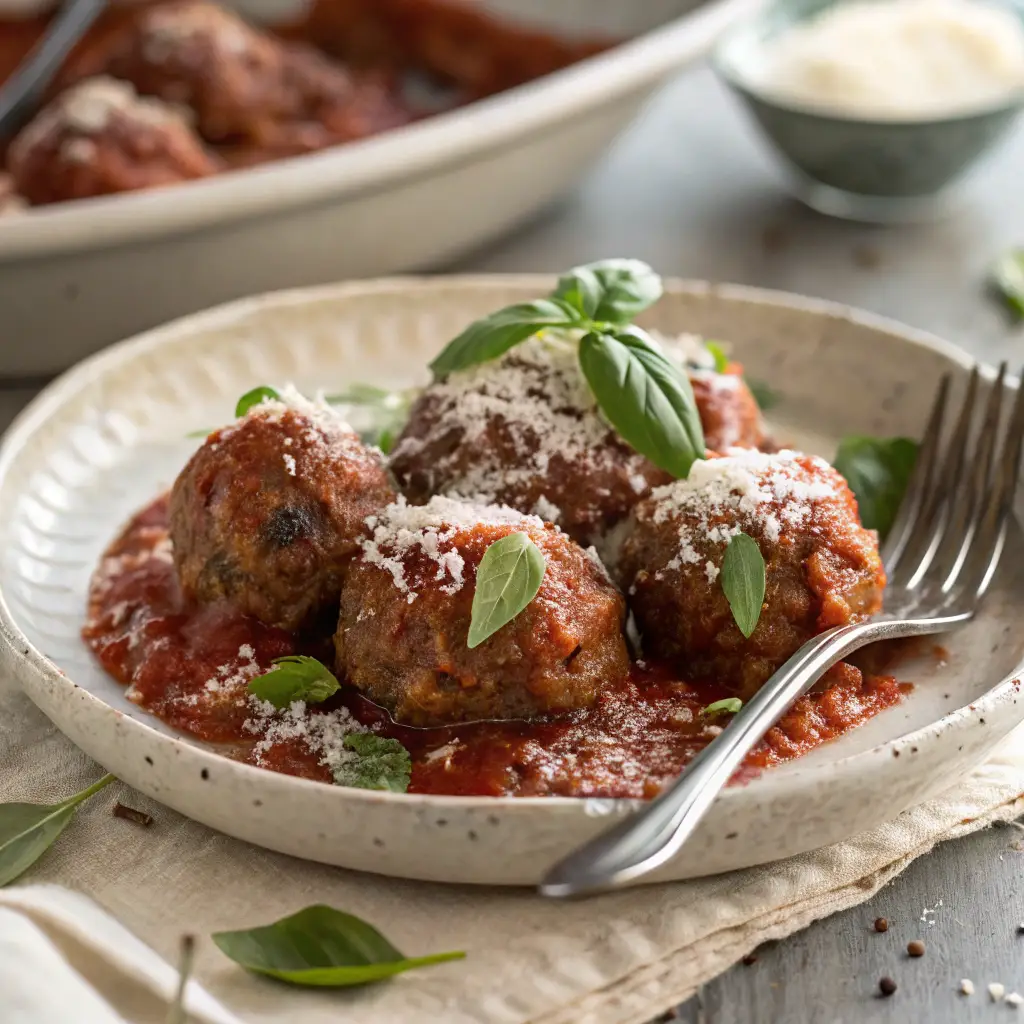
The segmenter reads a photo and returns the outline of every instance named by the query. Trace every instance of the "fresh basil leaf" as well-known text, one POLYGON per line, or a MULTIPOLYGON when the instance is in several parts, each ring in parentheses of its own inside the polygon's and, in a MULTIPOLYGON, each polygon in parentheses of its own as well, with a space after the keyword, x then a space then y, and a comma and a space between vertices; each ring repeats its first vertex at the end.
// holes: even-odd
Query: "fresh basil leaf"
POLYGON ((919 446, 917 442, 906 438, 877 438, 862 436, 849 436, 841 440, 833 463, 834 467, 847 481, 857 500, 861 521, 866 528, 875 529, 883 539, 893 524, 916 461, 919 446))
POLYGON ((108 774, 79 793, 60 803, 52 805, 41 805, 25 803, 0 804, 0 888, 16 879, 39 859, 65 829, 75 815, 78 805, 115 780, 114 776, 108 774))
POLYGON ((372 440, 364 438, 369 443, 375 444, 384 455, 389 455, 392 450, 400 432, 400 428, 385 428, 375 435, 372 440))
POLYGON ((360 429, 360 437, 367 445, 375 445, 387 456, 407 422, 412 404, 420 393, 420 389, 414 388, 395 391, 356 382, 343 392, 325 396, 325 401, 330 404, 342 404, 361 407, 368 411, 362 415, 370 421, 360 429))
POLYGON ((343 987, 375 982, 414 968, 464 958, 463 952, 449 952, 408 959, 376 929, 359 918, 324 905, 314 905, 267 926, 245 930, 214 933, 212 939, 225 955, 246 969, 296 985, 316 987, 343 987))
POLYGON ((561 277, 553 296, 567 301, 592 321, 619 325, 628 323, 639 313, 657 302, 663 293, 662 280, 649 265, 639 260, 618 258, 599 261, 575 268, 561 277))
POLYGON ((485 552, 478 566, 467 643, 470 649, 477 647, 526 608, 539 591, 546 569, 546 563, 543 555, 529 536, 524 533, 512 533, 492 543, 485 552))
POLYGON ((747 386, 753 395, 759 407, 762 411, 766 411, 777 405, 781 399, 780 393, 765 383, 755 379, 745 378, 747 386))
POLYGON ((1024 318, 1024 248, 1014 248, 1000 258, 993 269, 993 280, 996 287, 1014 313, 1020 318, 1024 318))
POLYGON ((412 765, 409 753, 399 741, 370 733, 351 733, 344 738, 343 746, 356 756, 346 759, 333 769, 334 782, 339 785, 365 789, 403 793, 407 791, 411 776, 412 765))
POLYGON ((712 355, 714 359, 714 367, 716 372, 721 374, 727 371, 730 361, 723 348, 720 344, 714 341, 705 341, 704 346, 712 355))
POLYGON ((705 449, 701 423, 688 376, 667 358, 653 340, 637 327, 619 329, 615 335, 594 332, 585 336, 580 345, 580 365, 603 413, 624 440, 653 463, 678 478, 686 478, 694 460, 704 457, 705 449))
POLYGON ((267 400, 280 400, 280 395, 275 389, 269 386, 259 386, 245 393, 237 402, 235 412, 236 418, 245 416, 251 408, 267 400))
POLYGON ((187 1015, 184 1004, 188 980, 193 970, 195 949, 195 938, 191 935, 184 935, 181 940, 178 982, 173 1002, 166 1017, 166 1024, 187 1024, 187 1015))
POLYGON ((570 328, 580 323, 579 313, 566 303, 555 299, 541 299, 507 307, 475 322, 449 343, 430 365, 435 378, 442 378, 453 372, 496 359, 513 347, 545 328, 554 327, 570 328))
POLYGON ((711 715, 721 713, 728 713, 735 714, 742 708, 742 700, 734 697, 719 700, 712 703, 703 709, 703 715, 711 715))
POLYGON ((249 681, 248 691, 260 700, 269 702, 279 709, 287 708, 295 701, 304 701, 308 703, 321 703, 337 692, 340 684, 332 672, 316 658, 299 655, 293 655, 275 659, 272 663, 275 667, 249 681))
POLYGON ((744 637, 750 637, 756 626, 761 613, 766 584, 765 562, 756 541, 747 535, 740 533, 732 537, 726 550, 721 569, 721 584, 737 625, 744 637))

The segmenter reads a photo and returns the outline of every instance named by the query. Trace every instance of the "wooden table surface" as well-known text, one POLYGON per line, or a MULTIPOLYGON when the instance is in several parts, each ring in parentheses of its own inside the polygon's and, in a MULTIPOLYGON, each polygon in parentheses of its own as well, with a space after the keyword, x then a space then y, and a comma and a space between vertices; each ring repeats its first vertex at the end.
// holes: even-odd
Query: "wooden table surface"
MULTIPOLYGON (((966 187, 961 206, 947 220, 926 226, 881 228, 832 221, 806 210, 785 195, 778 170, 734 104, 705 69, 697 69, 670 85, 572 196, 503 243, 461 261, 453 270, 555 271, 601 256, 622 255, 646 259, 664 274, 745 283, 840 300, 933 331, 984 359, 1024 362, 1024 336, 985 292, 986 271, 996 255, 1013 244, 1024 244, 1024 124, 966 187)), ((1024 936, 1016 933, 1024 918, 1024 826, 998 828, 937 848, 861 907, 833 916, 759 954, 756 964, 736 966, 707 986, 677 1013, 688 1024, 837 1024, 856 1021, 947 1022, 1013 1020, 1010 1006, 990 1002, 985 985, 997 981, 1024 994, 1024 936), (883 974, 897 980, 898 992, 884 1001, 875 994, 883 974), (910 960, 904 949, 913 938, 926 942, 925 956, 910 960), (961 978, 972 978, 977 990, 971 998, 956 994, 961 978), (876 934, 871 923, 881 915, 891 923, 887 933, 876 934)), ((0 391, 0 429, 33 391, 9 382, 0 391)))

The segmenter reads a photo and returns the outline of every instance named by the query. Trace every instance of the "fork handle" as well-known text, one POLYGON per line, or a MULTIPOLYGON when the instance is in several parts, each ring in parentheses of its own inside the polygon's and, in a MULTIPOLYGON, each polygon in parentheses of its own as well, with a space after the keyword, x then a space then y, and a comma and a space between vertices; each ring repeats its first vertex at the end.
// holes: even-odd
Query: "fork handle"
POLYGON ((803 693, 807 692, 827 669, 857 649, 880 640, 944 632, 963 624, 971 615, 891 621, 878 620, 836 627, 806 642, 735 715, 724 731, 698 754, 677 780, 652 802, 578 849, 552 868, 539 887, 541 894, 551 897, 571 897, 619 887, 658 868, 675 856, 751 749, 803 693))

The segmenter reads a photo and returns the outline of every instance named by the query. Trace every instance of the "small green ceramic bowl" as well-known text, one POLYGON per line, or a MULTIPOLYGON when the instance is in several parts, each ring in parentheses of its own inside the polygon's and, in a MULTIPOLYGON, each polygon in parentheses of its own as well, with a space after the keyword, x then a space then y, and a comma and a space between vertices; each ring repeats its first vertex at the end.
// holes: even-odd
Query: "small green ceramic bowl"
MULTIPOLYGON (((796 195, 806 204, 830 215, 876 222, 900 222, 928 219, 949 208, 949 192, 1010 127, 1024 105, 1024 95, 1017 95, 978 111, 937 119, 914 121, 871 120, 801 106, 763 94, 749 73, 766 42, 792 26, 843 0, 781 0, 723 36, 712 59, 718 75, 740 96, 787 166, 796 195)), ((1024 8, 1009 3, 1004 5, 1024 19, 1024 8)))

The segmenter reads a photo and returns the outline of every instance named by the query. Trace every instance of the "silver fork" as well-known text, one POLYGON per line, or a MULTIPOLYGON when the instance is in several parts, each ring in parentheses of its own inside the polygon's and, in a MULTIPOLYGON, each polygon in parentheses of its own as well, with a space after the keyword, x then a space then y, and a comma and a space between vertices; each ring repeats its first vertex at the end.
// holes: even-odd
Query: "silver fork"
POLYGON ((750 750, 802 694, 806 693, 828 668, 861 647, 880 640, 945 632, 971 621, 992 580, 1001 555, 1018 481, 1024 423, 1024 382, 1019 386, 1005 428, 1003 424, 1006 363, 1002 364, 984 405, 981 427, 971 430, 979 407, 979 371, 975 365, 947 445, 941 444, 948 420, 950 377, 942 378, 909 484, 881 554, 889 577, 883 612, 869 621, 832 628, 804 644, 735 715, 725 730, 696 756, 679 778, 654 801, 569 855, 550 870, 539 890, 548 897, 570 897, 615 888, 644 876, 675 856, 750 750))

